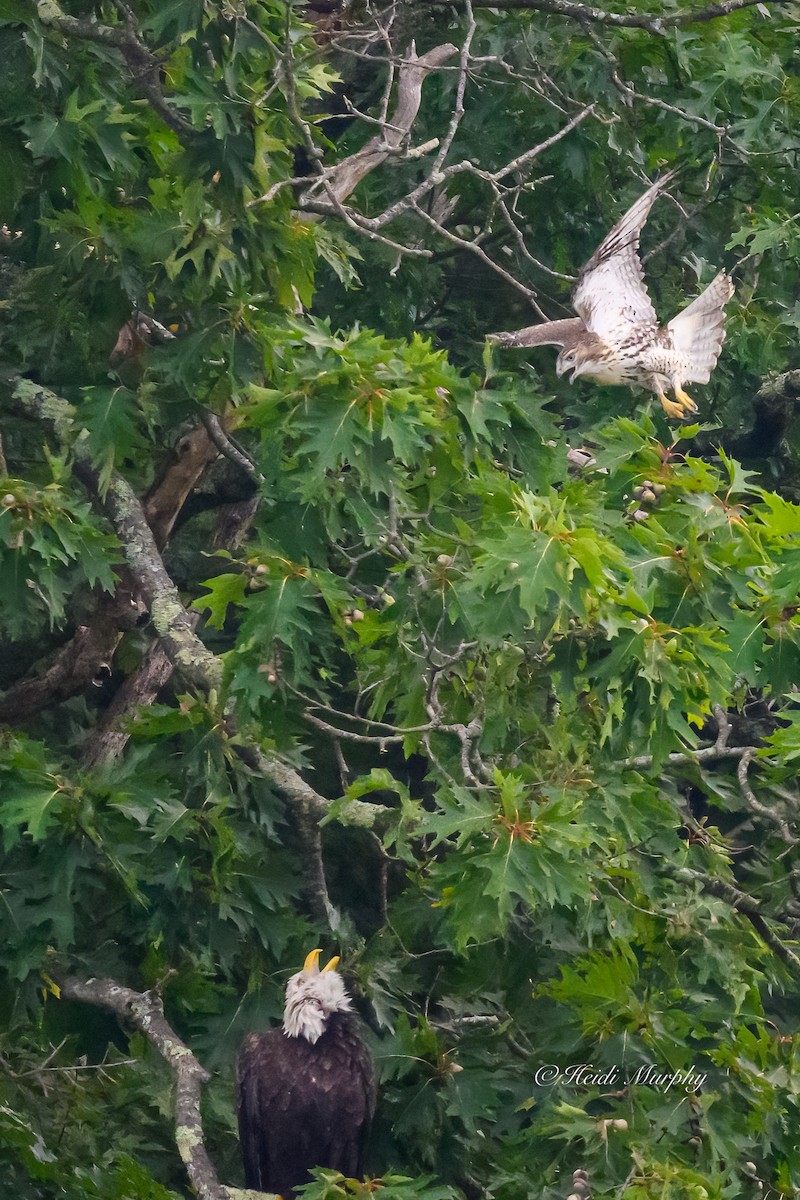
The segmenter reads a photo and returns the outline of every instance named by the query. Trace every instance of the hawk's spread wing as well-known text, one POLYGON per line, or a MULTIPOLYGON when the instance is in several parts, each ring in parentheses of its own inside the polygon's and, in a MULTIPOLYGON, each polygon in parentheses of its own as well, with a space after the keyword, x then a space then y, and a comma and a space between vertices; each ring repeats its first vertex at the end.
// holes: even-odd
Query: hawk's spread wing
POLYGON ((656 330, 657 317, 645 286, 643 270, 638 255, 640 234, 654 201, 676 172, 672 171, 656 181, 633 205, 613 228, 583 268, 572 301, 574 309, 583 320, 588 330, 596 334, 611 346, 619 346, 633 333, 642 333, 642 327, 656 330))
POLYGON ((718 358, 725 335, 724 326, 724 306, 733 294, 734 288, 731 279, 723 269, 702 293, 667 324, 665 331, 672 347, 684 354, 688 363, 688 371, 683 377, 685 381, 707 383, 718 358))

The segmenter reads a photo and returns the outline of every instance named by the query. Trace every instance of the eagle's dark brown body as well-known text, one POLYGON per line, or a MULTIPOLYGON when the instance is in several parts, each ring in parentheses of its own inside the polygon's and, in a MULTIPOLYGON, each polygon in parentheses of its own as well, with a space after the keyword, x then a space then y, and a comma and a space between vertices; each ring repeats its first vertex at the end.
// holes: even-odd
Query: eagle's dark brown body
POLYGON ((311 1181, 310 1167, 325 1167, 338 1170, 348 1177, 361 1176, 364 1145, 376 1095, 371 1061, 359 1034, 357 1018, 346 1012, 334 1012, 328 1017, 324 1032, 313 1044, 302 1037, 288 1037, 280 1028, 246 1038, 237 1062, 237 1109, 247 1188, 278 1193, 287 1200, 295 1188, 311 1181))

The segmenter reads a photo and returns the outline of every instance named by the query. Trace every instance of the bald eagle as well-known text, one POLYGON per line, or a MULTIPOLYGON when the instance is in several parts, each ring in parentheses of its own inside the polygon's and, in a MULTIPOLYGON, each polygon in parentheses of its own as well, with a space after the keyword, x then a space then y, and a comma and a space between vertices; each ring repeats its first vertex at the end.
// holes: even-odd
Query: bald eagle
POLYGON ((288 979, 282 1027, 246 1037, 237 1060, 236 1082, 238 1119, 247 1188, 277 1193, 287 1200, 298 1186, 311 1182, 310 1167, 330 1167, 349 1177, 361 1176, 364 1146, 375 1099, 374 1075, 371 1061, 360 1035, 350 999, 337 969, 338 956, 319 970, 319 948, 308 955, 302 970, 288 979))

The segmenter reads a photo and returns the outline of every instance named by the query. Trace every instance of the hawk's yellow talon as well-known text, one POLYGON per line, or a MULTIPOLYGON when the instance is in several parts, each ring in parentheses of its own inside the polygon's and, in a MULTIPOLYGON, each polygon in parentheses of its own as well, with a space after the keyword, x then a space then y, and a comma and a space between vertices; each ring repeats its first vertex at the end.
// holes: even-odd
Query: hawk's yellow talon
POLYGON ((665 396, 662 393, 659 397, 661 404, 666 414, 673 420, 682 420, 684 415, 684 409, 680 404, 672 401, 665 396))
POLYGON ((698 412, 698 407, 692 398, 680 388, 675 387, 674 391, 676 401, 681 407, 684 413, 691 413, 693 414, 698 412))

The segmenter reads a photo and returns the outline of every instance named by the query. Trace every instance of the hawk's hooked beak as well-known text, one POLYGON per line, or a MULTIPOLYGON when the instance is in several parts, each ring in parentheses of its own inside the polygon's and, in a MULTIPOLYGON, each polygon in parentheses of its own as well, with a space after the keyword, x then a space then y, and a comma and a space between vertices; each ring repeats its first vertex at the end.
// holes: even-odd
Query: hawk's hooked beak
POLYGON ((574 382, 576 375, 579 374, 579 369, 577 364, 573 364, 571 369, 570 365, 557 360, 556 365, 556 373, 559 378, 566 374, 572 369, 572 372, 569 379, 570 385, 574 382))

